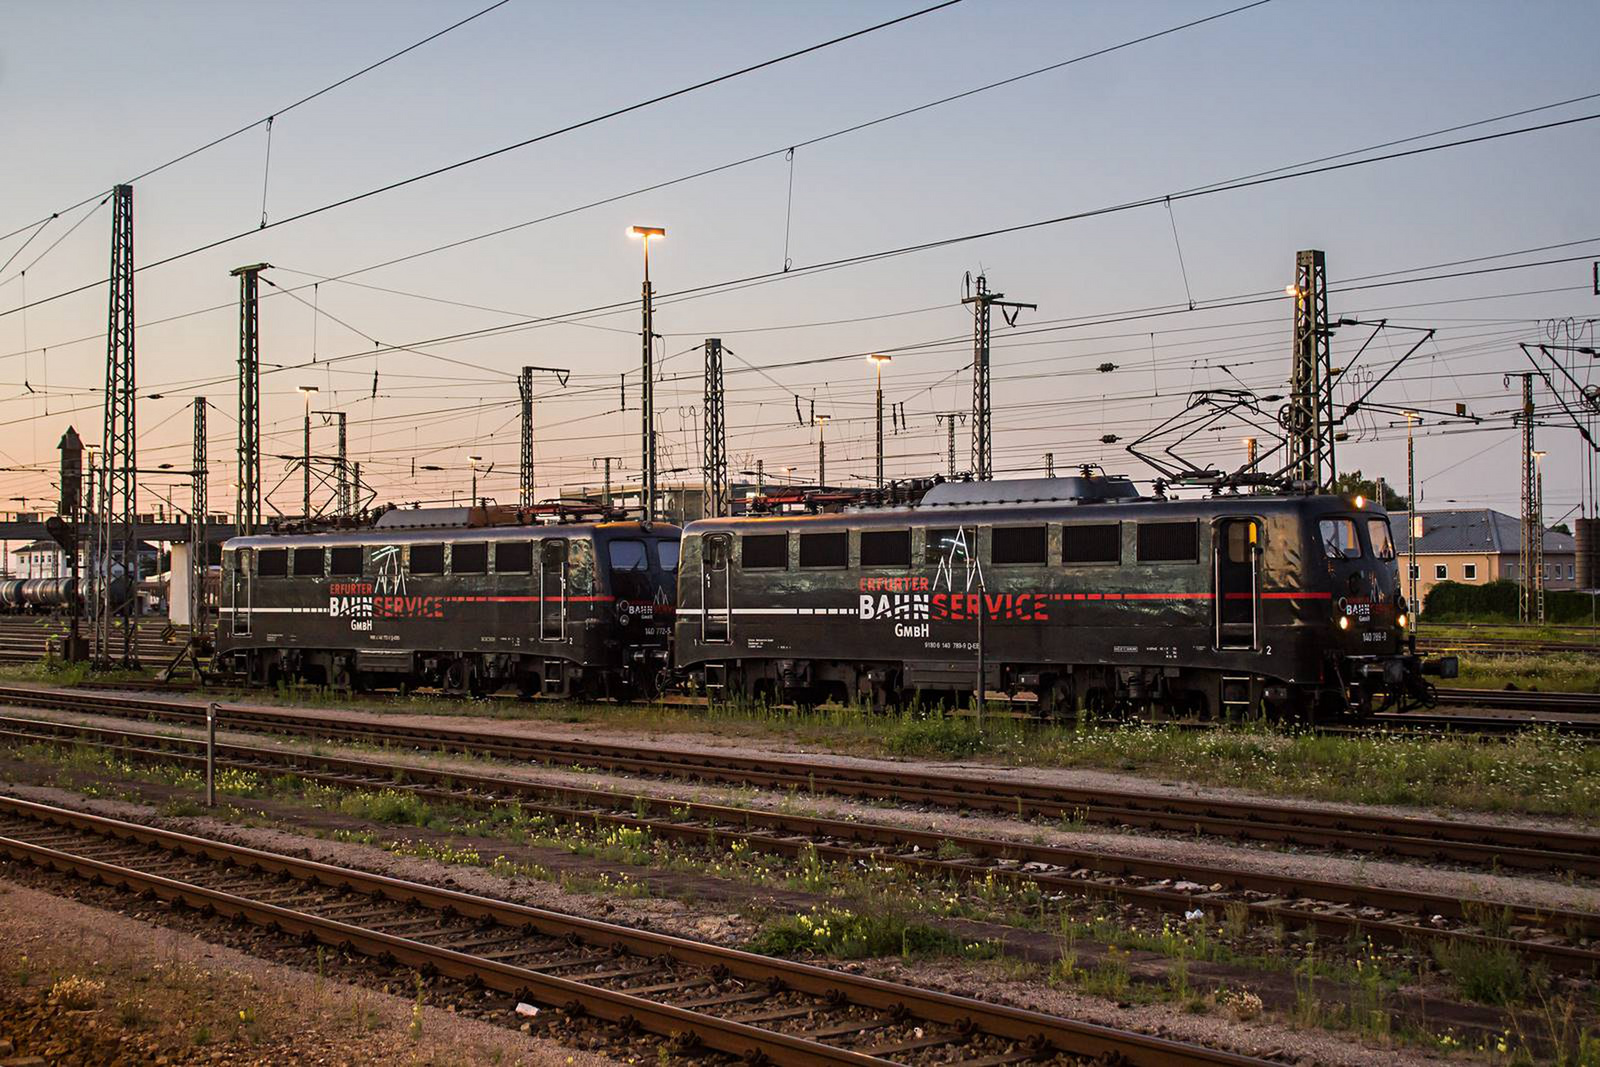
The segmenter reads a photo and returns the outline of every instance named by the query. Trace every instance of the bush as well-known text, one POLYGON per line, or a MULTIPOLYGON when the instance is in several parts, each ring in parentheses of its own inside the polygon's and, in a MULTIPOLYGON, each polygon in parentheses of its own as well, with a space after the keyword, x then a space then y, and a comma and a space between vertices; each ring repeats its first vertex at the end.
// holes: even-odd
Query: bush
MULTIPOLYGON (((1451 581, 1440 582, 1432 587, 1425 598, 1423 614, 1432 622, 1456 620, 1493 620, 1516 621, 1519 616, 1520 584, 1506 579, 1480 584, 1468 584, 1451 581)), ((1547 590, 1545 596, 1547 621, 1554 623, 1588 622, 1591 616, 1591 602, 1588 594, 1570 590, 1547 590)))

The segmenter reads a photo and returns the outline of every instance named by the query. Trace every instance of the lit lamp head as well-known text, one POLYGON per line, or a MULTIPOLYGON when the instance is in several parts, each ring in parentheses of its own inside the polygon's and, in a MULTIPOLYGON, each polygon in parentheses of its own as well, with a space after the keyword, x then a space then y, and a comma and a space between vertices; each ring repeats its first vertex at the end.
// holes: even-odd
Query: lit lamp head
POLYGON ((643 226, 630 226, 627 232, 630 237, 636 239, 644 239, 647 243, 650 238, 665 238, 667 230, 663 227, 643 226))
POLYGON ((315 385, 301 385, 296 388, 305 398, 308 405, 312 395, 319 392, 319 387, 315 385))
POLYGON ((866 357, 867 361, 875 364, 880 367, 884 364, 893 361, 890 355, 878 353, 873 353, 866 357))

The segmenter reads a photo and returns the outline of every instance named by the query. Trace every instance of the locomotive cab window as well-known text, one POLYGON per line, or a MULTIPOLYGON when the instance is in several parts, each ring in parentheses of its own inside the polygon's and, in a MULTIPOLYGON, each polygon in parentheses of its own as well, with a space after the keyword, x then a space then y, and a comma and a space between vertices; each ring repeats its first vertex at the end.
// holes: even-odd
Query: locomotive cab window
POLYGON ((495 570, 501 573, 530 573, 532 569, 532 541, 504 541, 495 544, 495 570))
POLYGON ((345 577, 358 576, 362 574, 363 551, 360 546, 342 546, 330 548, 330 563, 329 572, 331 576, 345 577))
POLYGON ((659 568, 664 572, 672 573, 677 571, 679 565, 680 549, 680 544, 678 540, 662 539, 655 542, 659 568))
POLYGON ((1041 526, 994 527, 991 532, 991 562, 995 564, 1042 564, 1046 562, 1047 550, 1046 527, 1041 526))
POLYGON ((620 539, 609 541, 608 554, 612 571, 648 571, 648 563, 644 541, 629 539, 620 539))
POLYGON ((488 545, 481 543, 453 544, 451 554, 451 569, 453 574, 487 574, 488 556, 488 545))
POLYGON ((1148 522, 1139 524, 1137 531, 1137 558, 1140 563, 1161 562, 1182 562, 1193 563, 1198 561, 1198 524, 1194 521, 1181 522, 1148 522))
POLYGON ((321 577, 324 572, 324 551, 321 547, 315 548, 302 547, 294 549, 293 558, 293 574, 298 577, 321 577))
POLYGON ((441 543, 430 545, 410 545, 410 573, 420 575, 438 575, 444 573, 444 547, 441 543))
POLYGON ((776 534, 772 535, 746 535, 740 538, 740 564, 743 569, 786 569, 788 560, 788 534, 776 534))
POLYGON ((860 562, 862 567, 889 567, 908 566, 911 561, 910 529, 881 531, 863 531, 860 535, 860 562))
POLYGON ((1119 523, 1086 525, 1067 525, 1063 527, 1063 564, 1119 564, 1121 560, 1121 528, 1119 523))
POLYGON ((1396 559, 1396 551, 1394 546, 1388 521, 1380 518, 1372 518, 1367 520, 1368 536, 1373 554, 1379 560, 1390 561, 1396 559))
POLYGON ((276 549, 261 549, 257 556, 257 574, 261 577, 282 577, 288 575, 288 554, 286 549, 278 548, 276 549))
POLYGON ((799 567, 804 568, 844 568, 848 566, 848 532, 799 534, 799 567))
POLYGON ((976 530, 972 528, 954 528, 950 529, 930 529, 925 532, 925 563, 936 564, 946 561, 968 563, 976 559, 976 530))
POLYGON ((1323 518, 1318 523, 1319 536, 1326 558, 1349 560, 1361 558, 1362 553, 1356 526, 1353 520, 1346 518, 1323 518))

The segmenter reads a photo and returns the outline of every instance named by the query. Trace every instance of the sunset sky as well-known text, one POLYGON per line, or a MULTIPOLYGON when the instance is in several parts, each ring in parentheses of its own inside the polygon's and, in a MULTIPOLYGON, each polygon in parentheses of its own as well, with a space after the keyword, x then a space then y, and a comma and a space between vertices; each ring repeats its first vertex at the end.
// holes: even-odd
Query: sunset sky
MULTIPOLYGON (((1123 445, 1180 408, 1192 390, 1240 385, 1281 393, 1289 371, 1291 304, 1283 295, 1299 248, 1326 250, 1334 314, 1439 330, 1377 394, 1388 405, 1469 406, 1483 426, 1424 424, 1417 452, 1425 506, 1518 507, 1517 448, 1504 373, 1529 369, 1517 342, 1593 337, 1592 258, 1600 258, 1599 122, 1592 121, 813 272, 815 265, 1169 194, 1588 95, 1593 98, 1383 150, 1411 149, 1600 113, 1600 85, 1586 49, 1600 31, 1600 7, 1591 3, 1322 3, 1282 0, 784 154, 818 136, 1229 9, 1233 4, 971 1, 381 195, 251 234, 269 223, 924 7, 909 3, 509 3, 274 120, 248 132, 135 183, 136 263, 143 265, 232 235, 247 235, 137 275, 140 467, 189 460, 192 396, 209 398, 212 508, 232 511, 238 265, 272 262, 261 308, 266 486, 300 448, 303 384, 349 417, 351 453, 383 501, 442 500, 467 487, 469 455, 484 455, 483 493, 516 500, 518 367, 569 367, 568 381, 538 376, 538 491, 598 482, 597 459, 618 456, 619 479, 637 477, 640 245, 624 236, 630 223, 669 228, 652 250, 662 377, 657 389, 665 482, 699 478, 702 340, 725 339, 730 465, 815 478, 815 428, 797 424, 796 407, 826 415, 831 480, 872 476, 872 351, 890 352, 885 394, 907 417, 886 447, 890 477, 942 471, 945 441, 935 413, 970 409, 970 313, 960 304, 964 273, 982 271, 1008 297, 1040 305, 995 334, 995 461, 1002 478, 1090 462, 1147 479, 1123 445), (766 158, 646 193, 635 190, 770 151, 766 158), (560 215, 497 236, 383 265, 499 228, 560 215), (1416 277, 1511 267, 1428 282, 1416 277), (435 340, 520 323, 470 339, 435 340)), ((277 110, 488 5, 473 3, 22 3, 11 4, 0 50, 0 234, 0 352, 0 459, 5 497, 50 498, 56 441, 70 421, 92 443, 102 434, 110 186, 277 110), (32 224, 90 197, 33 235, 32 224)), ((1404 483, 1404 419, 1372 414, 1354 424, 1340 464, 1404 483)), ((1582 446, 1572 429, 1542 429, 1548 522, 1580 506, 1582 446)), ((1417 335, 1395 332, 1375 339, 1359 365, 1380 375, 1417 335)), ((188 486, 149 476, 139 510, 167 492, 186 505, 188 486)), ((1238 436, 1225 432, 1197 454, 1237 464, 1238 436)), ((1335 363, 1350 359, 1367 333, 1347 328, 1336 337, 1335 363)), ((298 511, 298 482, 291 479, 270 504, 298 511)), ((1594 357, 1565 357, 1584 384, 1594 357)), ((318 426, 316 451, 332 451, 332 431, 318 426)))

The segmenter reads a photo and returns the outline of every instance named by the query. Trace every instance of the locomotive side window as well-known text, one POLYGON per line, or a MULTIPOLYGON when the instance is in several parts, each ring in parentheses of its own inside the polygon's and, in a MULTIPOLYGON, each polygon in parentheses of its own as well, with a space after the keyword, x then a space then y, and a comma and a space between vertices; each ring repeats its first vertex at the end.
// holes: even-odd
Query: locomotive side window
POLYGON ((294 549, 293 560, 293 572, 295 576, 300 577, 322 576, 324 572, 324 551, 321 547, 315 548, 302 547, 294 549))
POLYGON ((661 539, 656 542, 657 557, 660 569, 665 572, 676 572, 679 566, 680 548, 679 540, 661 539))
POLYGON ((925 532, 925 562, 931 564, 946 562, 970 562, 976 558, 976 530, 972 528, 956 528, 952 529, 930 529, 925 532))
POLYGON ((1021 527, 994 527, 991 533, 991 561, 995 564, 1044 564, 1047 557, 1046 527, 1041 525, 1021 527))
POLYGON ((452 544, 451 559, 451 569, 453 574, 487 574, 488 554, 488 547, 486 543, 452 544))
POLYGON ((608 550, 610 564, 613 571, 648 571, 648 563, 644 541, 625 539, 609 541, 608 550))
POLYGON ((741 537, 740 550, 740 564, 743 569, 786 569, 788 560, 788 534, 776 534, 774 535, 746 535, 741 537))
POLYGON ((1327 558, 1348 560, 1361 558, 1362 553, 1355 522, 1346 518, 1326 518, 1319 520, 1318 526, 1320 538, 1327 558))
POLYGON ((1116 564, 1121 563, 1121 529, 1119 523, 1087 525, 1067 525, 1063 527, 1063 564, 1105 563, 1116 564))
POLYGON ((860 561, 862 567, 881 567, 908 566, 911 561, 911 546, 910 531, 906 530, 863 531, 860 536, 860 561))
POLYGON ((362 575, 363 549, 359 546, 344 546, 330 548, 330 575, 345 577, 362 575))
POLYGON ((843 568, 848 566, 848 532, 837 532, 808 534, 802 533, 799 537, 799 567, 804 568, 843 568))
POLYGON ((1151 522, 1138 524, 1137 533, 1137 558, 1140 563, 1157 562, 1198 562, 1198 524, 1194 521, 1183 522, 1151 522))
POLYGON ((532 541, 505 541, 495 544, 495 570, 501 573, 530 573, 532 569, 532 541))
POLYGON ((257 561, 257 574, 261 577, 280 577, 288 575, 288 561, 286 549, 263 549, 258 552, 257 561))
POLYGON ((1374 556, 1380 560, 1388 561, 1396 559, 1396 553, 1392 538, 1389 524, 1386 519, 1372 518, 1367 521, 1368 536, 1374 556))
POLYGON ((435 575, 444 573, 444 547, 441 543, 431 545, 410 545, 410 573, 422 575, 435 575))

